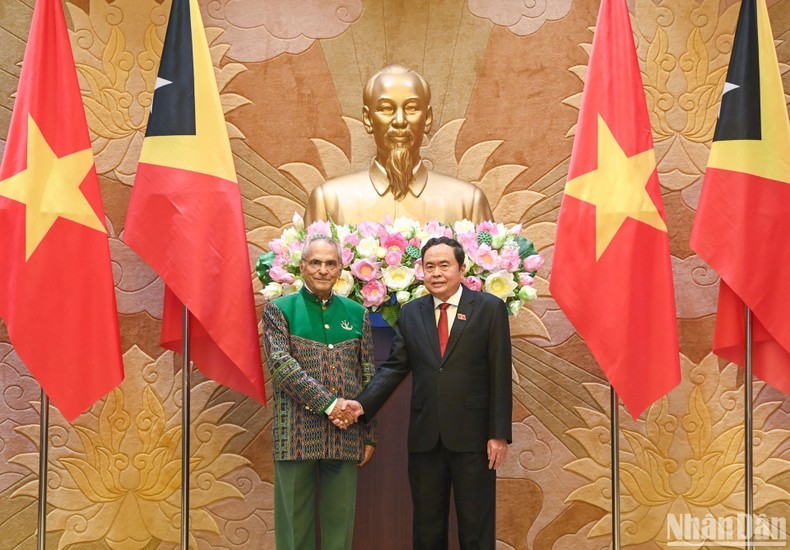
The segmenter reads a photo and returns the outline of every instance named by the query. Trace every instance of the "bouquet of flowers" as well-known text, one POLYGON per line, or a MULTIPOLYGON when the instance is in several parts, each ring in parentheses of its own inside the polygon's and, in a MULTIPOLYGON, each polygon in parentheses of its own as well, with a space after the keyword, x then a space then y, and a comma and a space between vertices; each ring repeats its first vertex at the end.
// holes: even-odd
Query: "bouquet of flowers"
POLYGON ((532 282, 536 272, 543 262, 531 242, 521 235, 522 225, 510 227, 488 221, 476 224, 468 220, 457 221, 450 227, 435 221, 423 225, 410 218, 385 219, 382 223, 364 222, 354 225, 341 225, 318 220, 305 229, 303 219, 295 213, 293 225, 269 243, 270 251, 260 256, 256 266, 257 274, 264 286, 262 293, 267 300, 298 291, 303 284, 299 267, 305 239, 318 234, 330 236, 342 245, 342 270, 333 290, 335 294, 347 297, 362 304, 372 312, 379 312, 384 320, 392 326, 396 323, 402 305, 427 293, 421 259, 421 247, 429 238, 444 236, 454 238, 462 245, 466 255, 464 285, 473 290, 482 290, 497 296, 506 302, 510 314, 516 315, 524 304, 538 296, 532 282))

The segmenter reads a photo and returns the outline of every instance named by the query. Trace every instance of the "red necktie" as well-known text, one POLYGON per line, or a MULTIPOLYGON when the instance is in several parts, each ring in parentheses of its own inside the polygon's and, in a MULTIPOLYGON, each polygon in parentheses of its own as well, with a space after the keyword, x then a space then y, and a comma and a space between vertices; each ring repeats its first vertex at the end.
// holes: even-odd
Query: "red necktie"
POLYGON ((443 356, 447 346, 449 334, 448 327, 448 318, 446 310, 452 304, 446 303, 439 304, 440 311, 438 323, 438 335, 440 350, 440 355, 443 356))

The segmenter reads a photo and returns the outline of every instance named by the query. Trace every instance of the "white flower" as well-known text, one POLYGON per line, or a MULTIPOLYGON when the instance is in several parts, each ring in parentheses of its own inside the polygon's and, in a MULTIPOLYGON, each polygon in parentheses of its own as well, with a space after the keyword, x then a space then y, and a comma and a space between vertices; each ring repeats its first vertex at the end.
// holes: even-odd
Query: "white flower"
POLYGON ((425 285, 420 285, 412 291, 412 299, 416 299, 426 295, 429 294, 425 285))
POLYGON ((354 286, 354 276, 347 270, 342 270, 340 275, 333 288, 334 294, 345 297, 349 296, 353 290, 354 286))
POLYGON ((395 231, 404 235, 408 235, 417 230, 421 225, 415 220, 405 217, 399 217, 394 220, 392 226, 395 231))
POLYGON ((281 296, 283 292, 283 288, 281 284, 276 282, 272 281, 265 286, 261 291, 264 297, 268 301, 270 301, 281 296))
POLYGON ((302 250, 292 250, 289 255, 290 265, 295 267, 298 266, 302 258, 303 252, 302 250))
POLYGON ((469 220, 465 219, 458 221, 453 224, 453 228, 456 234, 460 234, 470 232, 475 232, 475 224, 469 220))
POLYGON ((490 274, 486 279, 484 286, 484 290, 496 296, 505 301, 510 297, 514 296, 514 289, 518 286, 511 273, 505 270, 500 270, 490 274))
POLYGON ((385 257, 387 253, 387 249, 386 248, 382 246, 378 246, 375 251, 375 253, 376 257, 380 258, 380 259, 385 257))
POLYGON ((336 232, 336 240, 342 244, 344 240, 351 232, 350 228, 346 225, 335 225, 334 228, 336 232))
POLYGON ((288 295, 299 291, 303 286, 303 281, 297 278, 292 284, 286 284, 282 285, 282 291, 283 295, 288 295))
POLYGON ((518 295, 519 300, 524 301, 524 302, 534 300, 537 296, 537 290, 532 286, 524 286, 519 290, 518 295))
POLYGON ((292 219, 293 227, 299 230, 305 229, 304 228, 304 221, 302 217, 296 212, 295 211, 292 219))
POLYGON ((375 256, 377 248, 381 247, 380 246, 379 241, 374 237, 365 237, 359 241, 359 243, 356 248, 356 253, 357 257, 362 258, 369 258, 375 256))
POLYGON ((507 305, 510 314, 514 316, 518 314, 518 313, 522 307, 523 303, 519 300, 514 300, 508 304, 507 305))
POLYGON ((492 240, 491 247, 493 249, 501 249, 504 244, 506 240, 507 236, 506 234, 499 234, 492 236, 492 240))
POLYGON ((415 231, 415 235, 414 236, 420 240, 420 242, 424 244, 430 237, 430 235, 424 228, 420 227, 415 231))
POLYGON ((282 238, 286 245, 290 245, 294 242, 298 240, 298 231, 293 227, 291 227, 283 231, 282 238))
POLYGON ((382 280, 390 290, 399 291, 405 290, 411 285, 414 280, 414 269, 401 265, 389 266, 382 270, 382 280))
POLYGON ((397 303, 402 305, 403 304, 407 302, 411 299, 411 295, 409 292, 404 290, 405 291, 399 291, 396 293, 396 297, 397 303))

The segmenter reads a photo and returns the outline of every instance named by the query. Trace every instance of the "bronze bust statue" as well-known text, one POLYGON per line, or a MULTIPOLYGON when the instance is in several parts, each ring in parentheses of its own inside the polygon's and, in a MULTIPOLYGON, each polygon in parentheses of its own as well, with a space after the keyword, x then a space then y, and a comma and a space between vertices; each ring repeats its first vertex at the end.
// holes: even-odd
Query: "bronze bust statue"
POLYGON ((367 132, 373 135, 377 151, 368 171, 355 173, 330 180, 315 188, 309 198, 304 218, 307 224, 319 219, 330 220, 340 224, 383 220, 387 214, 392 218, 403 216, 415 219, 423 223, 434 220, 449 224, 465 218, 476 222, 493 219, 491 208, 482 190, 473 184, 428 170, 421 161, 420 150, 424 135, 429 131, 432 123, 429 86, 421 75, 401 65, 391 65, 374 74, 366 84, 363 94, 363 123, 367 132))

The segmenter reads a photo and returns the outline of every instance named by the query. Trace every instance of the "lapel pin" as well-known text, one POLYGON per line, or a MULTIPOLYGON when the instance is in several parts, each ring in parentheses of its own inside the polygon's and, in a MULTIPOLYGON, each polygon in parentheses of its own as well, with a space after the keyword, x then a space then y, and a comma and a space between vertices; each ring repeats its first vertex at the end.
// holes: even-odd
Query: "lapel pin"
POLYGON ((466 321, 467 319, 465 314, 459 313, 457 315, 457 319, 462 321, 466 321))

